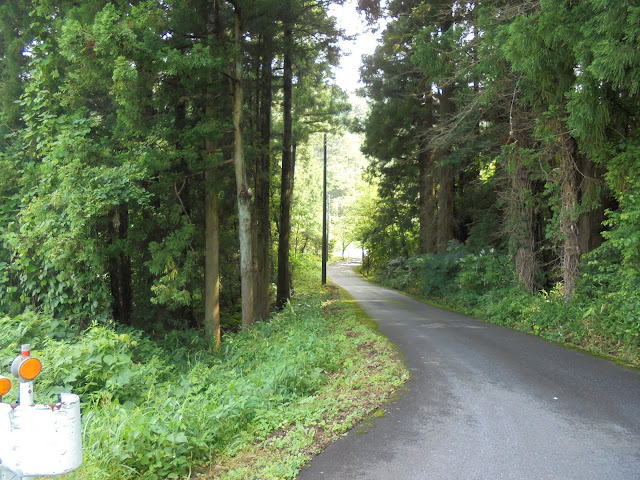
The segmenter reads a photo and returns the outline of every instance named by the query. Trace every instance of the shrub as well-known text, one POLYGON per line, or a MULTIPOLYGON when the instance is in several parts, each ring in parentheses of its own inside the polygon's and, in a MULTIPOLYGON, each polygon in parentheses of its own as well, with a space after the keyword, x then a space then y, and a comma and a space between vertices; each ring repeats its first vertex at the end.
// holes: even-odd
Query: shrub
POLYGON ((460 271, 461 265, 461 261, 469 254, 464 246, 458 242, 452 241, 449 245, 447 251, 441 254, 434 255, 430 255, 422 270, 420 280, 419 288, 422 295, 438 299, 442 299, 456 294, 459 289, 457 284, 456 277, 460 271))
POLYGON ((377 273, 377 280, 386 285, 398 289, 431 298, 441 298, 458 290, 456 283, 456 276, 459 272, 461 260, 469 254, 461 243, 452 241, 446 253, 436 255, 432 254, 421 255, 408 258, 395 258, 386 263, 377 273))
POLYGON ((84 428, 85 463, 68 478, 115 479, 163 479, 189 476, 194 465, 205 463, 218 454, 229 454, 277 429, 287 418, 288 407, 299 399, 313 395, 340 366, 347 353, 335 337, 336 320, 329 320, 323 313, 324 295, 310 293, 303 298, 290 303, 269 322, 259 322, 249 331, 226 335, 221 349, 214 354, 204 349, 197 332, 174 333, 153 341, 137 330, 116 328, 112 325, 94 325, 77 336, 46 337, 60 326, 48 317, 31 314, 2 321, 0 331, 11 343, 0 352, 7 362, 17 355, 19 343, 29 339, 34 345, 34 354, 43 361, 43 372, 36 382, 36 402, 52 402, 60 391, 73 391, 81 396, 84 428))
POLYGON ((484 249, 476 254, 470 254, 460 260, 459 264, 460 270, 458 274, 458 280, 460 288, 474 293, 480 295, 492 289, 498 289, 503 288, 513 283, 514 278, 514 274, 511 261, 508 255, 497 251, 492 248, 486 251, 484 249))
POLYGON ((378 280, 388 286, 410 292, 457 310, 497 324, 508 326, 564 343, 569 343, 600 352, 621 357, 633 363, 640 363, 640 291, 636 288, 640 281, 640 273, 624 266, 622 253, 609 241, 602 246, 590 253, 581 265, 582 274, 571 302, 567 302, 563 294, 563 286, 560 282, 552 290, 530 294, 513 282, 515 276, 510 258, 505 253, 491 249, 482 250, 478 253, 468 253, 465 247, 454 242, 444 254, 419 256, 406 259, 395 259, 389 262, 379 271, 378 280))

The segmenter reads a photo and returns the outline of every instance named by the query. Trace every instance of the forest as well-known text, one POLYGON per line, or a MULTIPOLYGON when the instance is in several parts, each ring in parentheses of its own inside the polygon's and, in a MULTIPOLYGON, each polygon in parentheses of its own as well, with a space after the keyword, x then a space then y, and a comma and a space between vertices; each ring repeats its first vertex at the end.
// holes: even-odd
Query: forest
POLYGON ((2 298, 3 310, 11 316, 28 309, 61 318, 80 329, 88 327, 88 319, 101 322, 111 318, 119 324, 154 331, 201 327, 215 344, 220 341, 220 316, 230 330, 237 329, 239 311, 244 328, 269 315, 271 282, 277 282, 276 307, 281 308, 290 297, 291 269, 289 262, 293 180, 296 146, 304 144, 312 133, 337 130, 348 107, 345 94, 330 81, 330 67, 338 62, 338 32, 324 2, 226 2, 222 1, 64 2, 36 1, 2 6, 2 171, 2 298))
POLYGON ((640 235, 638 191, 639 168, 640 9, 634 2, 552 0, 467 2, 435 1, 390 1, 383 9, 378 2, 360 2, 371 21, 382 16, 389 20, 374 54, 365 58, 362 70, 363 92, 370 100, 370 113, 359 126, 365 137, 363 150, 372 160, 368 174, 377 183, 379 199, 368 204, 370 221, 361 224, 359 235, 369 252, 370 265, 384 282, 483 318, 603 352, 637 363, 640 344, 640 235))
POLYGON ((331 243, 338 253, 352 243, 366 251, 361 273, 450 308, 637 364, 640 360, 640 124, 640 7, 627 0, 358 0, 356 9, 381 38, 373 54, 362 58, 360 100, 351 99, 333 80, 345 35, 330 10, 342 0, 34 0, 30 2, 0 2, 0 362, 8 365, 22 343, 32 343, 44 366, 35 396, 41 402, 70 389, 83 398, 85 464, 72 478, 186 478, 198 472, 208 478, 291 478, 324 441, 338 436, 408 378, 401 362, 382 338, 361 325, 362 316, 334 288, 320 288, 322 135, 329 134, 331 243), (363 154, 369 161, 363 178, 358 177, 363 154), (365 369, 376 355, 385 360, 365 369))
MULTIPOLYGON (((71 476, 90 479, 185 478, 198 474, 216 478, 247 478, 252 470, 267 478, 289 478, 323 443, 342 434, 402 382, 404 368, 384 340, 360 323, 353 310, 334 290, 321 288, 319 255, 322 202, 317 193, 322 157, 317 155, 318 135, 329 134, 329 154, 336 155, 348 121, 348 97, 335 83, 331 69, 338 63, 340 31, 326 1, 219 0, 73 1, 35 0, 31 2, 0 2, 0 349, 0 362, 6 366, 26 342, 44 367, 34 386, 36 403, 55 403, 58 393, 73 391, 82 400, 84 465, 71 476), (365 368, 377 355, 389 361, 365 368)), ((17 401, 17 380, 3 402, 17 401)))

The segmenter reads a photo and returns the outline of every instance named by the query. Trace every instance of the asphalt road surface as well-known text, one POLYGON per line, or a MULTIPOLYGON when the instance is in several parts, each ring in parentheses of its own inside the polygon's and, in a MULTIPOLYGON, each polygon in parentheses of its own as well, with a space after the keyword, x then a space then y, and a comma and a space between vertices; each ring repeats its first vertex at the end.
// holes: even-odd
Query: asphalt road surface
POLYGON ((330 266, 328 273, 331 280, 349 292, 379 324, 381 332, 389 337, 404 355, 412 376, 400 398, 386 405, 384 416, 354 429, 312 460, 298 476, 299 480, 325 479, 346 480, 366 479, 375 480, 449 479, 462 480, 531 479, 640 480, 640 373, 582 353, 569 350, 535 337, 426 305, 400 293, 369 284, 352 273, 353 265, 343 263, 330 266))

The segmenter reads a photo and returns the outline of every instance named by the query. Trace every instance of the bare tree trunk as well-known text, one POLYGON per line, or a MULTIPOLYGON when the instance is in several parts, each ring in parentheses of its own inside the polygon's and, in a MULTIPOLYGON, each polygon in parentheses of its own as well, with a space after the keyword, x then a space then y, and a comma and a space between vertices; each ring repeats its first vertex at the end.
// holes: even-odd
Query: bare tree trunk
MULTIPOLYGON (((121 294, 119 270, 119 263, 117 257, 114 256, 109 259, 108 265, 109 275, 109 283, 111 295, 111 309, 113 317, 116 322, 122 322, 122 313, 121 294)), ((112 229, 110 225, 109 227, 110 234, 112 229)))
POLYGON ((269 317, 270 303, 269 293, 270 283, 270 250, 271 224, 269 215, 270 211, 271 159, 270 143, 271 139, 272 73, 272 51, 269 39, 265 38, 262 62, 259 111, 260 149, 255 182, 256 196, 255 203, 257 226, 256 271, 255 310, 256 318, 265 319, 269 317))
POLYGON ((437 170, 439 187, 438 188, 438 207, 437 240, 437 251, 441 253, 446 251, 448 244, 453 238, 453 173, 451 167, 447 165, 441 165, 437 170))
POLYGON ((290 290, 291 278, 289 260, 290 236, 290 218, 293 175, 292 142, 292 78, 291 51, 293 47, 293 40, 292 31, 290 27, 284 31, 284 69, 283 78, 284 82, 283 91, 283 141, 281 195, 279 233, 278 260, 277 295, 277 307, 282 309, 290 297, 290 290))
POLYGON ((530 171, 523 163, 517 144, 510 156, 511 164, 509 168, 510 187, 507 192, 505 225, 509 240, 510 249, 513 253, 518 284, 524 285, 528 292, 532 293, 535 288, 535 278, 537 271, 537 266, 535 248, 535 215, 533 203, 533 188, 530 171))
MULTIPOLYGON (((437 166, 438 188, 438 212, 437 235, 437 251, 441 253, 446 251, 448 244, 454 237, 453 227, 454 215, 454 189, 453 170, 451 166, 445 163, 445 157, 448 152, 443 149, 439 149, 435 158, 435 162, 437 166)), ((451 116, 454 110, 454 105, 452 101, 453 88, 444 86, 440 98, 440 111, 441 121, 446 121, 449 116, 451 116)))
POLYGON ((129 210, 126 204, 120 205, 120 217, 121 221, 119 231, 119 237, 122 244, 122 250, 120 260, 122 310, 123 320, 130 324, 132 320, 133 303, 132 280, 132 272, 131 261, 126 247, 127 243, 129 226, 129 210))
POLYGON ((239 240, 240 248, 241 297, 242 312, 242 328, 249 328, 254 322, 253 306, 253 291, 254 287, 252 249, 251 190, 248 186, 244 157, 242 124, 243 92, 242 81, 243 77, 242 64, 242 45, 241 16, 240 9, 236 6, 234 10, 234 27, 236 52, 235 71, 233 82, 233 116, 234 138, 234 160, 237 195, 239 240))
POLYGON ((205 186, 206 190, 205 203, 205 312, 204 325, 206 334, 216 350, 220 345, 220 309, 219 300, 220 288, 219 265, 219 223, 218 200, 218 192, 214 185, 214 177, 213 170, 209 169, 205 175, 205 186))
POLYGON ((295 187, 295 171, 296 161, 297 143, 292 139, 292 146, 291 167, 291 187, 292 195, 295 187))
POLYGON ((563 276, 565 300, 570 301, 573 296, 576 281, 579 275, 580 245, 577 208, 578 204, 578 190, 576 164, 577 146, 575 139, 568 134, 563 133, 560 171, 561 202, 560 223, 560 232, 563 238, 562 259, 562 272, 563 276))
MULTIPOLYGON (((205 273, 205 309, 203 325, 205 329, 205 333, 213 348, 219 349, 221 337, 220 324, 220 283, 219 260, 219 226, 218 189, 215 183, 214 172, 210 167, 205 172, 204 184, 205 188, 205 273)), ((219 12, 220 5, 218 0, 214 0, 213 6, 214 12, 214 30, 217 38, 221 39, 222 31, 219 12)), ((205 150, 210 153, 213 146, 208 139, 205 143, 205 150)), ((207 99, 207 115, 212 107, 211 100, 207 99)))
POLYGON ((604 185, 603 170, 596 165, 592 160, 584 155, 579 169, 583 177, 580 186, 580 190, 581 204, 587 207, 585 212, 580 216, 579 223, 580 250, 582 254, 587 253, 601 245, 603 241, 602 233, 602 224, 606 218, 605 213, 605 208, 606 198, 603 192, 602 185, 604 185))
POLYGON ((109 224, 109 230, 111 238, 111 243, 116 245, 116 249, 117 253, 109 260, 109 270, 110 288, 113 300, 112 305, 113 317, 117 322, 127 325, 131 325, 131 318, 133 306, 132 291, 132 274, 131 261, 126 250, 129 224, 129 214, 127 204, 122 204, 113 211, 111 222, 109 224))
POLYGON ((435 186, 433 176, 433 159, 431 151, 426 150, 419 153, 420 179, 419 177, 420 207, 419 213, 420 231, 420 254, 436 253, 436 203, 435 186))

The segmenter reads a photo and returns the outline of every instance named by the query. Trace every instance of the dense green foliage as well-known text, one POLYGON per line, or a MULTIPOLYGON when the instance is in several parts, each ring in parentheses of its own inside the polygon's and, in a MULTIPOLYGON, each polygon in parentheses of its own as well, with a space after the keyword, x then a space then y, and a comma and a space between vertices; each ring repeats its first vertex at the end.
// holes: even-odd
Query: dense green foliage
MULTIPOLYGON (((315 398, 343 367, 353 383, 365 385, 349 357, 359 351, 345 330, 358 328, 327 315, 334 300, 309 288, 309 253, 319 252, 321 216, 319 209, 319 132, 335 131, 347 107, 344 94, 330 80, 340 34, 324 0, 136 0, 38 1, 0 3, 0 279, 0 362, 12 359, 21 342, 32 343, 46 366, 36 391, 39 401, 48 401, 64 390, 80 394, 84 403, 86 463, 77 478, 172 478, 266 442, 272 447, 290 433, 304 445, 340 401, 315 398), (241 333, 238 327, 268 317, 277 271, 279 315, 241 333), (220 350, 212 351, 218 344, 221 323, 225 336, 220 350), (269 438, 279 428, 285 436, 269 438)), ((337 249, 361 239, 383 281, 491 321, 638 361, 640 334, 640 207, 639 184, 640 124, 640 7, 629 1, 490 0, 475 2, 452 0, 358 1, 372 22, 384 14, 389 20, 376 53, 365 59, 362 77, 370 104, 366 120, 352 123, 364 132, 363 151, 372 161, 367 175, 378 195, 356 182, 359 158, 337 138, 330 140, 330 155, 340 160, 329 169, 333 236, 337 249)), ((263 467, 267 478, 290 478, 304 456, 292 450, 290 463, 263 467)), ((254 470, 227 465, 221 470, 238 479, 254 470)), ((385 382, 397 381, 399 369, 391 367, 385 382)))
MULTIPOLYGON (((305 169, 314 153, 304 145, 312 133, 336 131, 348 106, 345 95, 331 80, 331 67, 337 63, 339 31, 329 10, 330 1, 215 0, 63 1, 38 0, 31 2, 0 2, 0 218, 0 359, 7 364, 22 343, 31 343, 45 370, 36 383, 36 402, 51 402, 61 391, 78 393, 83 403, 84 464, 74 478, 186 478, 196 466, 206 470, 211 463, 267 438, 273 431, 297 421, 322 419, 326 409, 294 407, 313 400, 356 347, 340 328, 358 326, 324 314, 323 304, 331 299, 323 292, 310 293, 309 283, 319 285, 319 266, 296 248, 291 270, 297 299, 268 321, 273 300, 278 235, 289 235, 291 213, 280 208, 293 197, 296 237, 314 253, 319 226, 312 221, 300 232, 307 209, 318 200, 316 178, 299 175, 294 193, 285 189, 284 158, 298 149, 297 166, 305 169), (237 332, 261 319, 254 330, 237 332), (293 118, 285 132, 284 117, 293 118), (311 266, 318 274, 309 279, 311 266)), ((289 478, 304 456, 298 454, 283 464, 289 478)), ((281 248, 288 263, 289 248, 281 248)))
MULTIPOLYGON (((59 392, 71 390, 81 396, 83 402, 84 446, 84 464, 71 478, 104 479, 146 478, 151 479, 184 478, 195 469, 203 472, 224 457, 230 464, 238 452, 266 440, 274 431, 297 424, 306 431, 298 449, 309 451, 315 429, 325 428, 338 435, 375 405, 370 398, 401 384, 403 368, 398 358, 388 358, 388 363, 371 379, 362 378, 362 364, 368 360, 365 350, 375 343, 380 355, 390 355, 381 338, 357 322, 350 307, 339 301, 335 293, 318 290, 318 261, 299 258, 296 279, 303 288, 294 301, 269 321, 259 323, 250 331, 227 335, 222 348, 214 355, 207 352, 206 343, 197 331, 172 333, 152 340, 141 331, 114 325, 92 325, 79 336, 61 333, 60 322, 43 315, 27 314, 0 322, 0 336, 6 340, 0 353, 0 361, 7 366, 22 342, 30 341, 37 346, 32 353, 42 360, 44 368, 35 385, 36 402, 54 402, 59 392), (356 401, 337 398, 345 381, 350 393, 357 392, 356 382, 363 382, 371 392, 361 393, 356 401), (340 416, 347 403, 355 418, 334 422, 332 415, 340 416), (340 380, 334 373, 347 368, 346 379, 340 380), (317 395, 327 396, 326 401, 316 402, 317 395), (315 284, 313 289, 303 289, 311 280, 315 284)), ((261 466, 260 478, 291 478, 307 457, 298 453, 291 458, 277 457, 271 459, 271 466, 261 466)))
POLYGON ((408 292, 451 309, 494 323, 514 328, 565 344, 584 348, 594 352, 612 356, 631 364, 640 365, 640 328, 637 315, 640 304, 637 291, 623 297, 620 292, 625 291, 616 267, 592 258, 585 262, 575 298, 568 304, 560 285, 550 291, 542 290, 532 295, 523 287, 513 287, 513 264, 508 254, 492 248, 473 253, 470 249, 453 241, 446 253, 392 259, 375 272, 377 280, 385 285, 408 292))
MULTIPOLYGON (((539 331, 573 331, 580 344, 590 336, 607 351, 619 349, 636 352, 639 332, 637 294, 640 266, 638 252, 640 205, 637 199, 640 100, 638 7, 634 2, 530 0, 491 0, 476 2, 449 0, 391 1, 381 10, 381 2, 360 2, 371 18, 386 13, 388 22, 376 52, 366 59, 362 71, 363 93, 371 98, 371 111, 363 125, 366 139, 363 150, 372 157, 370 175, 377 180, 380 202, 369 205, 369 215, 359 232, 374 265, 381 270, 423 262, 423 279, 414 284, 422 293, 446 298, 450 294, 474 311, 496 318, 507 315, 513 323, 521 313, 539 331), (457 260, 458 249, 447 251, 451 241, 464 245, 464 252, 476 254, 463 262, 457 260), (504 288, 493 302, 478 299, 504 288), (479 251, 502 253, 490 262, 491 255, 477 256, 479 251), (402 260, 418 255, 422 260, 402 260)), ((392 282, 402 288, 402 268, 392 282)))
POLYGON ((344 94, 330 82, 330 67, 338 62, 336 43, 340 35, 328 13, 329 2, 291 1, 289 5, 263 0, 248 0, 239 2, 188 0, 130 2, 95 0, 84 2, 22 2, 1 4, 0 81, 0 256, 0 313, 13 317, 27 310, 64 320, 70 327, 83 329, 93 322, 115 322, 156 332, 204 326, 206 294, 207 259, 218 258, 221 285, 219 302, 226 330, 235 329, 240 293, 237 196, 236 173, 230 164, 244 154, 248 179, 242 187, 250 201, 253 233, 266 254, 255 258, 255 269, 266 273, 258 294, 268 312, 270 279, 278 267, 271 249, 271 238, 278 229, 281 117, 284 24, 294 32, 287 47, 295 80, 292 87, 293 143, 303 143, 313 131, 330 131, 346 107, 344 94), (239 137, 233 137, 233 98, 242 98, 239 137), (217 250, 208 251, 213 227, 217 227, 217 250), (241 77, 230 82, 231 66, 239 64, 241 77), (240 21, 239 48, 234 33, 234 17, 240 21))

